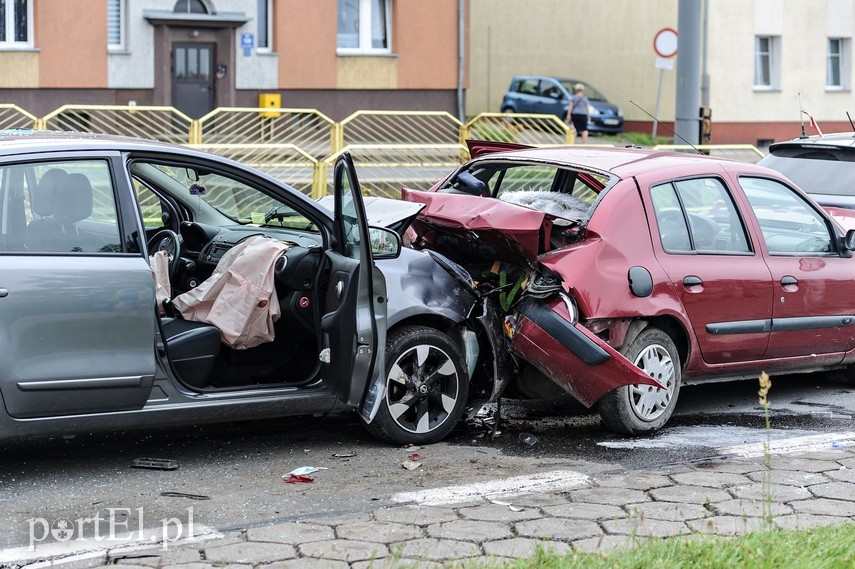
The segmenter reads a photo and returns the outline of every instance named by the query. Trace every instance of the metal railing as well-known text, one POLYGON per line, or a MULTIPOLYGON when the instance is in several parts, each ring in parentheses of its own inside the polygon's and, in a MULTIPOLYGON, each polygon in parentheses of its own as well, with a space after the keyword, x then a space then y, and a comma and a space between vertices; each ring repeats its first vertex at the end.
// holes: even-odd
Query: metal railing
POLYGON ((141 106, 77 105, 64 105, 42 118, 40 127, 44 129, 84 132, 93 132, 144 138, 173 143, 187 143, 191 141, 192 133, 195 123, 191 118, 173 107, 141 106))
MULTIPOLYGON (((366 194, 399 198, 401 187, 427 189, 469 157, 465 145, 467 138, 545 146, 574 144, 575 131, 555 115, 482 113, 464 124, 448 112, 358 111, 338 123, 315 109, 261 108, 218 108, 196 121, 172 107, 146 106, 65 105, 40 119, 14 105, 0 105, 0 128, 29 128, 103 133, 145 138, 187 145, 253 166, 315 198, 325 195, 331 186, 331 166, 342 152, 351 151, 358 166, 361 185, 366 194)), ((765 155, 753 145, 697 145, 699 149, 714 156, 756 162, 765 155)), ((695 151, 689 145, 657 145, 654 150, 695 151)))
POLYGON ((0 104, 0 129, 40 129, 40 121, 37 117, 13 104, 0 104))

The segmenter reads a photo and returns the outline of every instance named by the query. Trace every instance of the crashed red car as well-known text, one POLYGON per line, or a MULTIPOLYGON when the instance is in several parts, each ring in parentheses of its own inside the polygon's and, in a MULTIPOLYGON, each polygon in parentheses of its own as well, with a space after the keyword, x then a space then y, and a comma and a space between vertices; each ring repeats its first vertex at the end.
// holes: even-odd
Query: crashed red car
POLYGON ((849 366, 855 359, 855 297, 851 294, 855 271, 855 231, 845 232, 836 220, 849 215, 837 209, 833 218, 784 176, 760 166, 700 156, 629 148, 561 147, 490 153, 474 144, 471 160, 427 192, 404 189, 403 200, 425 204, 409 230, 413 246, 441 252, 467 269, 482 294, 495 296, 502 310, 507 345, 521 368, 506 392, 541 398, 553 396, 557 385, 588 407, 596 406, 607 428, 626 434, 650 434, 664 425, 674 410, 682 384, 758 377, 763 370, 771 374, 824 370, 849 366))

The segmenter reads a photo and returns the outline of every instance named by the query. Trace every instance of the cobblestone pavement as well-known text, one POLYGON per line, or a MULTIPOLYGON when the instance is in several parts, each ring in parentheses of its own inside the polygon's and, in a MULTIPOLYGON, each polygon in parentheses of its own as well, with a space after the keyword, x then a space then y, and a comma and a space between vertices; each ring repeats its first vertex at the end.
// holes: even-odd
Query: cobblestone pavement
POLYGON ((763 457, 694 463, 662 469, 592 477, 577 489, 563 492, 480 498, 464 503, 436 506, 412 504, 397 505, 337 519, 307 517, 302 520, 226 533, 222 538, 151 550, 114 550, 94 558, 73 560, 64 567, 90 567, 114 563, 125 569, 141 568, 212 569, 280 569, 305 567, 358 568, 406 567, 437 567, 464 560, 485 558, 512 559, 531 555, 539 544, 557 551, 603 552, 648 538, 662 538, 694 534, 733 535, 763 527, 763 514, 772 513, 776 527, 801 528, 855 520, 855 452, 851 447, 805 454, 780 454, 772 457, 772 471, 766 471, 763 457), (764 500, 764 487, 770 487, 772 500, 764 500))

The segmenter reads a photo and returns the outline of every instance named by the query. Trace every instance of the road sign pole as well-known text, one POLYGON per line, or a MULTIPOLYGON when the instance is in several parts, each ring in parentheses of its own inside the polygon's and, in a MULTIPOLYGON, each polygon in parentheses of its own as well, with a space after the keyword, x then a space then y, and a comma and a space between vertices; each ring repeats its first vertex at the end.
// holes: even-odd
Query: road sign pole
POLYGON ((659 79, 655 107, 651 138, 653 139, 653 144, 655 144, 655 139, 657 134, 657 130, 661 95, 663 82, 664 72, 664 68, 660 68, 659 79))

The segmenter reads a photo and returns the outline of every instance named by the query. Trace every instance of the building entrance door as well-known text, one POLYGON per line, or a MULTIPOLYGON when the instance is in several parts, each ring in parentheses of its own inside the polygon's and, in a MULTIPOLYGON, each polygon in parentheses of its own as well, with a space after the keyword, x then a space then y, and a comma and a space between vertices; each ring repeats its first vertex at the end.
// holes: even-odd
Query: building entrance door
POLYGON ((215 43, 179 43, 172 43, 172 106, 194 119, 199 118, 214 109, 214 77, 213 68, 215 43))

